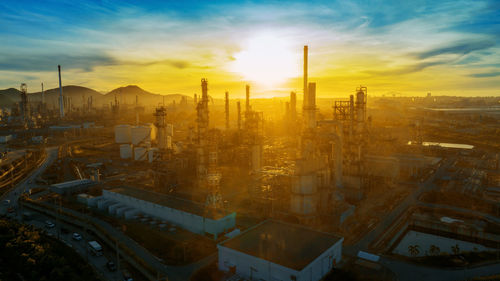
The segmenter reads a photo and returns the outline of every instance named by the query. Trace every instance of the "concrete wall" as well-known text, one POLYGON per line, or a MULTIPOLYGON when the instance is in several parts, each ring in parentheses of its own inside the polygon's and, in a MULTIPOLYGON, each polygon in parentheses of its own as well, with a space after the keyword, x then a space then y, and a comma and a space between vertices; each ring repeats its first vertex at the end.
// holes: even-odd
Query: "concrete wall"
POLYGON ((324 252, 308 265, 300 271, 295 270, 278 264, 273 263, 263 259, 249 255, 218 244, 218 269, 224 271, 228 271, 234 266, 237 274, 248 279, 276 281, 279 280, 292 280, 292 276, 295 276, 297 281, 315 281, 320 280, 329 272, 333 269, 333 260, 337 265, 341 260, 342 254, 342 248, 343 238, 334 245, 324 252))

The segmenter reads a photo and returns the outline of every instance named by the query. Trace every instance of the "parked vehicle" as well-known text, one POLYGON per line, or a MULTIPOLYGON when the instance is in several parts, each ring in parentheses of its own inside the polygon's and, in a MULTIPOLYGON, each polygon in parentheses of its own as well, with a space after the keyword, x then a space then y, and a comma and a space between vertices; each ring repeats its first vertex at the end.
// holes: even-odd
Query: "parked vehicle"
POLYGON ((117 270, 116 266, 113 261, 109 261, 106 263, 106 267, 107 267, 109 271, 113 272, 117 270))
POLYGON ((103 255, 102 250, 102 246, 96 241, 92 241, 88 242, 88 248, 92 255, 98 256, 102 256, 103 255))
POLYGON ((45 222, 45 226, 48 228, 54 228, 55 226, 56 225, 52 222, 48 220, 46 221, 45 222))
POLYGON ((10 200, 4 200, 3 203, 5 205, 9 205, 10 204, 10 200))
POLYGON ((72 238, 74 238, 72 239, 76 241, 80 241, 82 240, 82 236, 78 233, 73 233, 72 238))

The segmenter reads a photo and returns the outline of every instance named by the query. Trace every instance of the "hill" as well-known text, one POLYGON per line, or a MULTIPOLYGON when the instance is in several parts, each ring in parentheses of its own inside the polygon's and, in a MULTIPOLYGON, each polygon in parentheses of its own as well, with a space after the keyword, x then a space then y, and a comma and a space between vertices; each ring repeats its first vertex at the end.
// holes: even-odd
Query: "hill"
POLYGON ((175 94, 164 95, 151 93, 135 85, 129 85, 129 86, 117 88, 105 94, 105 99, 107 103, 114 102, 115 98, 121 104, 134 104, 136 101, 136 97, 137 97, 139 104, 143 104, 156 105, 164 101, 166 104, 170 103, 174 100, 178 101, 185 95, 175 94))
MULTIPOLYGON (((114 103, 115 99, 121 104, 135 104, 137 96, 139 104, 152 106, 164 102, 168 104, 174 100, 178 103, 184 95, 178 94, 173 94, 165 95, 150 93, 135 85, 131 85, 117 88, 105 94, 103 94, 90 88, 72 85, 63 86, 63 94, 66 98, 70 98, 71 102, 74 107, 79 107, 91 97, 94 106, 100 106, 107 104, 114 103)), ((20 91, 14 88, 0 90, 0 107, 10 107, 15 103, 20 101, 20 91)), ((59 88, 45 90, 45 102, 50 107, 57 107, 59 100, 59 88)), ((28 93, 28 101, 37 103, 41 101, 41 92, 28 93)), ((188 97, 188 100, 192 98, 188 97)))

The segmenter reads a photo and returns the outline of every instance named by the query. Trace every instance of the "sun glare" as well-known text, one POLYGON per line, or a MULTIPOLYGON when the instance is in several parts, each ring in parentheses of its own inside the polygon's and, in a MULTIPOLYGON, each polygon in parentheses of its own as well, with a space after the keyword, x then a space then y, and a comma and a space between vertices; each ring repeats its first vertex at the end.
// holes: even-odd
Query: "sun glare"
POLYGON ((298 56, 291 46, 286 40, 278 38, 269 34, 265 34, 254 37, 248 40, 244 46, 242 46, 242 50, 234 55, 235 60, 231 62, 229 67, 230 71, 242 75, 244 79, 261 85, 265 87, 274 87, 278 86, 290 78, 297 76, 299 67, 298 62, 298 56))

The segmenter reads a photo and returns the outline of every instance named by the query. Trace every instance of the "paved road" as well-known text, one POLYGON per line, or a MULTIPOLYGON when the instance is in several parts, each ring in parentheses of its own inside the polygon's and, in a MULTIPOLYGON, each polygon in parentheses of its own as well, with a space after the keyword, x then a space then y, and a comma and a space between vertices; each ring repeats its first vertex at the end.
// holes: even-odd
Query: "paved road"
POLYGON ((406 199, 395 208, 379 222, 377 226, 356 243, 350 246, 345 246, 345 252, 350 255, 355 256, 360 250, 365 251, 369 251, 368 249, 369 245, 385 231, 411 206, 416 204, 420 195, 424 192, 431 190, 435 188, 434 181, 437 178, 441 177, 453 163, 455 159, 445 159, 435 173, 428 177, 424 182, 420 183, 416 189, 409 195, 405 198, 406 199))
POLYGON ((87 246, 88 241, 95 241, 97 238, 89 234, 82 231, 74 226, 55 221, 51 218, 45 216, 41 214, 36 213, 30 221, 24 221, 24 222, 42 230, 45 230, 48 235, 57 238, 69 247, 74 249, 79 254, 93 267, 100 276, 106 280, 112 280, 114 281, 123 280, 122 273, 118 271, 112 272, 107 269, 106 264, 108 260, 112 261, 117 265, 115 252, 107 251, 105 247, 104 256, 94 256, 89 253, 87 246), (73 233, 78 233, 82 236, 82 240, 78 241, 72 238, 73 233), (45 221, 50 221, 53 223, 57 224, 54 228, 47 228, 45 221), (61 228, 66 229, 67 233, 60 232, 61 228))
POLYGON ((58 147, 50 147, 46 149, 46 156, 43 162, 34 170, 16 185, 12 190, 5 194, 0 198, 2 201, 0 208, 0 214, 6 214, 7 208, 12 207, 17 210, 18 204, 18 199, 21 194, 28 191, 30 188, 35 187, 34 180, 39 176, 57 159, 58 153, 58 147), (8 199, 9 203, 6 202, 8 199))
POLYGON ((389 269, 396 274, 399 280, 412 281, 442 281, 469 280, 474 277, 483 276, 489 276, 497 274, 500 274, 500 264, 494 264, 478 267, 453 270, 454 269, 442 269, 403 262, 403 261, 383 257, 379 260, 381 264, 389 269))

